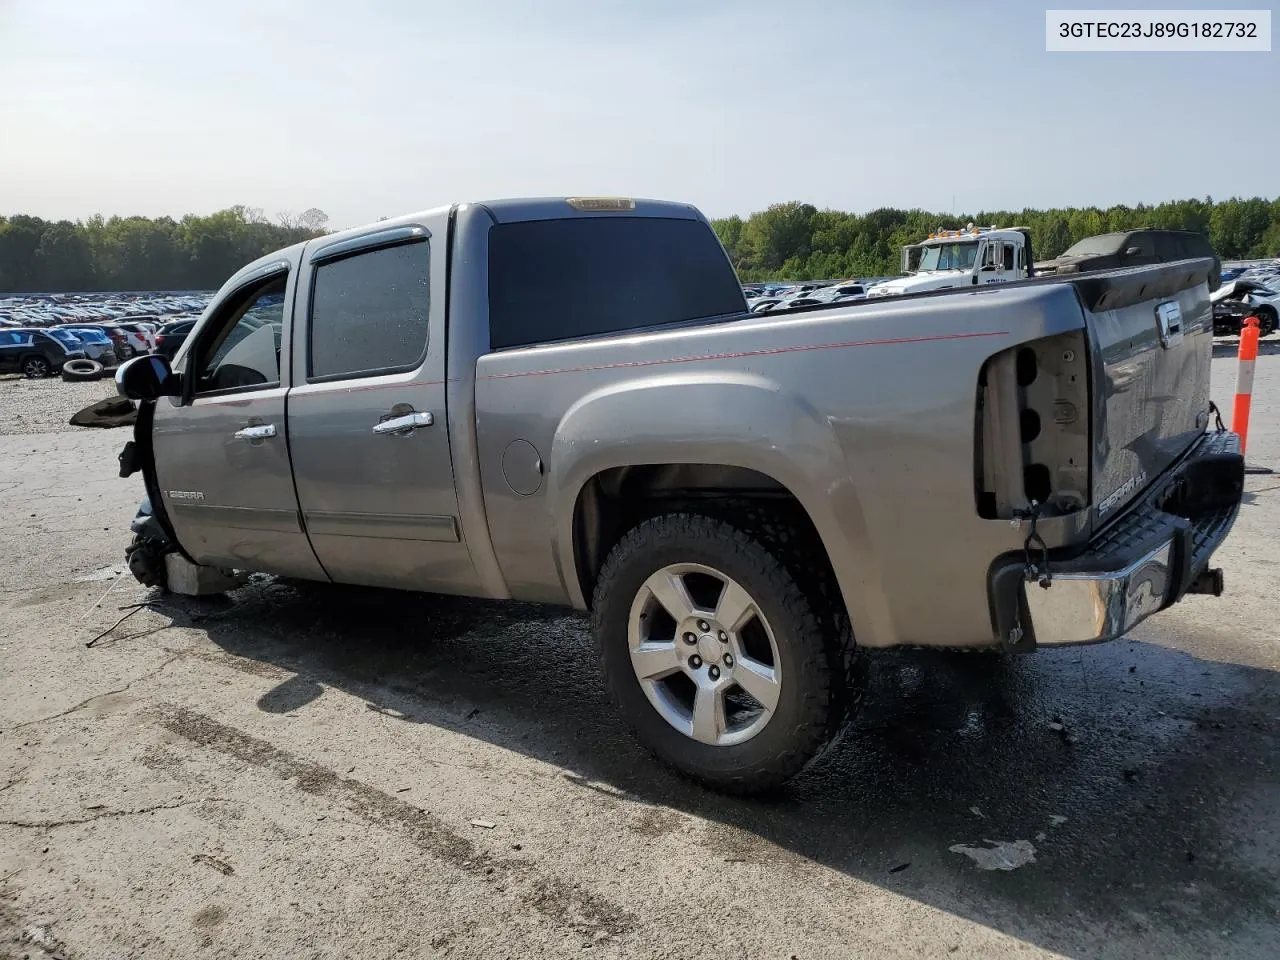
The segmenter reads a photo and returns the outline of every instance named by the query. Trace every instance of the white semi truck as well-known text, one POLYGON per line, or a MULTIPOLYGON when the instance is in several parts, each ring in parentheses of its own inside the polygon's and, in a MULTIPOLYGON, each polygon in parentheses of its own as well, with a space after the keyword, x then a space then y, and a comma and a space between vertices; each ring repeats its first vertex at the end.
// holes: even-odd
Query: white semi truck
POLYGON ((867 291, 870 297, 893 296, 981 284, 1006 282, 1028 278, 1032 273, 1031 237, 1029 229, 1024 227, 978 227, 971 223, 961 230, 939 230, 930 234, 923 242, 903 247, 903 269, 905 276, 878 284, 867 291))

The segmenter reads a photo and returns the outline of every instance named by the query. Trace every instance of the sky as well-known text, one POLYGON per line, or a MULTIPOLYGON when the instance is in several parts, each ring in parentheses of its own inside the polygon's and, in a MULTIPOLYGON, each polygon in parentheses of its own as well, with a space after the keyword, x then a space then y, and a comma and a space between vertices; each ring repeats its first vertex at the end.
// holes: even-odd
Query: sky
MULTIPOLYGON (((901 0, 536 0, 306 0, 0 0, 0 214, 28 213, 48 218, 206 213, 240 203, 274 213, 320 207, 339 228, 452 202, 519 196, 605 194, 692 202, 710 216, 743 215, 787 199, 856 212, 887 206, 947 211, 1154 202, 1180 197, 1280 196, 1280 42, 1268 53, 1046 53, 1044 9, 1064 2, 901 0)), ((1195 8, 1248 6, 1199 0, 1195 8)), ((1123 7, 1167 7, 1133 0, 1123 7)))

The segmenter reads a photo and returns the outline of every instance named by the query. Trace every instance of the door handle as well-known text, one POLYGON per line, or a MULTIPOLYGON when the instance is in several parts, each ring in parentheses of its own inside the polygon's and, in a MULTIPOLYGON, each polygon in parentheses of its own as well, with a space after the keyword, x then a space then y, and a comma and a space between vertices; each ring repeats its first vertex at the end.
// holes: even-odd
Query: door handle
POLYGON ((434 421, 433 414, 428 411, 419 412, 415 411, 407 414, 379 422, 373 426, 372 432, 377 435, 402 435, 422 427, 433 425, 434 421))
POLYGON ((277 432, 274 424, 266 424, 246 427, 235 432, 234 436, 236 439, 249 440, 258 440, 275 437, 277 432))

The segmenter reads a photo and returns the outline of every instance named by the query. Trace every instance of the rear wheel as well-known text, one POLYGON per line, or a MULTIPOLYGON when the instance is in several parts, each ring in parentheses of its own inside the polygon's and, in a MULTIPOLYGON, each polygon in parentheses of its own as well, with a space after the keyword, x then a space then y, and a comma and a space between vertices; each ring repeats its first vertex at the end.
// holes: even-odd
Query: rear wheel
POLYGON ((675 513, 649 519, 628 532, 611 552, 598 579, 593 606, 593 624, 605 684, 621 715, 646 747, 679 771, 711 787, 737 793, 759 792, 784 783, 816 759, 839 729, 853 701, 848 678, 853 649, 845 618, 823 608, 826 585, 812 582, 830 572, 787 563, 767 533, 694 513, 675 513))
POLYGON ((48 377, 52 371, 52 366, 45 358, 36 356, 25 359, 22 364, 23 375, 29 379, 36 379, 48 377))

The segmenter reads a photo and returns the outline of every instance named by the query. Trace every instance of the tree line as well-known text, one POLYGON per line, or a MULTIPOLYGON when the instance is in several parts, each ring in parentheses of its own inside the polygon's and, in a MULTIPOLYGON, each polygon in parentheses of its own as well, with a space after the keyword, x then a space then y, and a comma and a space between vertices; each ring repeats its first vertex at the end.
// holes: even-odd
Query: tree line
POLYGON ((969 224, 1030 227, 1034 259, 1050 260, 1084 237, 1145 227, 1196 231, 1206 236, 1222 260, 1249 259, 1280 256, 1280 199, 1236 198, 1216 202, 1209 198, 1167 202, 1156 205, 985 211, 960 215, 882 207, 861 215, 827 209, 800 202, 779 203, 744 219, 737 216, 713 220, 713 226, 744 281, 779 279, 802 280, 895 275, 901 272, 901 247, 918 242, 937 229, 957 229, 969 224))
MULTIPOLYGON (((1149 227, 1191 230, 1206 235, 1223 260, 1280 256, 1280 199, 1236 198, 1216 202, 1208 198, 1155 205, 989 211, 961 215, 883 208, 859 215, 797 202, 780 203, 744 218, 735 215, 712 222, 743 281, 894 275, 901 271, 901 246, 920 241, 935 229, 957 229, 968 223, 1029 226, 1036 260, 1052 258, 1082 238, 1112 231, 1149 227)), ((272 223, 260 209, 237 206, 205 216, 187 215, 180 219, 96 216, 83 221, 47 221, 31 216, 0 217, 0 293, 147 290, 214 289, 244 264, 271 251, 324 233, 328 217, 314 207, 298 215, 282 213, 272 223)))
POLYGON ((205 216, 187 215, 182 218, 110 217, 95 216, 83 221, 48 221, 31 216, 0 217, 0 293, 24 293, 147 290, 215 290, 233 273, 247 263, 274 250, 323 234, 329 217, 314 207, 301 214, 279 213, 273 223, 260 209, 237 206, 205 216))

